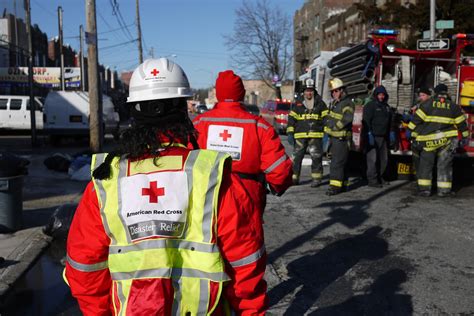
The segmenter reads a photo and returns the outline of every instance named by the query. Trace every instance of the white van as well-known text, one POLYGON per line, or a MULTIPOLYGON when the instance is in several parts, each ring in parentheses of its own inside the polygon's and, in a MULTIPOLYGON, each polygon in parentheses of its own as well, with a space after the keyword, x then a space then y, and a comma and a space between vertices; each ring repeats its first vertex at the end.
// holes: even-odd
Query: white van
MULTIPOLYGON (((17 131, 26 130, 31 130, 30 102, 30 96, 0 95, 0 130, 13 130, 17 131)), ((36 129, 43 129, 43 104, 40 98, 35 97, 35 103, 36 107, 35 109, 36 129)))
MULTIPOLYGON (((44 103, 44 127, 45 133, 54 136, 85 136, 89 135, 89 99, 88 92, 76 91, 51 91, 47 96, 44 103)), ((116 133, 118 129, 119 119, 118 113, 114 111, 114 106, 110 97, 103 95, 103 125, 105 133, 116 133)))

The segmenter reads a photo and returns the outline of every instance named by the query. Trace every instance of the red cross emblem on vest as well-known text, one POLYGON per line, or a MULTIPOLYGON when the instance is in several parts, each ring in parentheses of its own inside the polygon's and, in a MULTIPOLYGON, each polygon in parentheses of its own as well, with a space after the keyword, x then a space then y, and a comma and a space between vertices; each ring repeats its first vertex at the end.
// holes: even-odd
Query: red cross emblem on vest
POLYGON ((158 203, 158 197, 166 195, 165 194, 165 189, 164 187, 158 188, 157 183, 157 181, 151 181, 150 183, 150 187, 148 188, 142 188, 142 196, 149 196, 149 203, 158 203))
POLYGON ((151 74, 154 76, 155 76, 160 73, 159 72, 155 67, 155 70, 154 68, 152 72, 151 70, 151 74))
POLYGON ((225 143, 227 140, 227 139, 232 137, 232 134, 229 134, 228 130, 224 130, 223 132, 219 134, 219 137, 221 137, 225 143))

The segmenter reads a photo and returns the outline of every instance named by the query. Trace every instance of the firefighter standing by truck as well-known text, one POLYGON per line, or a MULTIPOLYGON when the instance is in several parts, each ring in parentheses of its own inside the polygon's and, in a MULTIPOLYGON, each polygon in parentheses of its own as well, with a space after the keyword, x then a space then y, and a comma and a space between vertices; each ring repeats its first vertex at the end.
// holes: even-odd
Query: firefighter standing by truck
POLYGON ((311 171, 312 182, 310 187, 318 187, 321 183, 323 172, 322 160, 323 152, 324 120, 328 112, 327 105, 317 93, 312 79, 307 79, 305 82, 303 95, 304 99, 302 104, 297 104, 290 112, 288 118, 288 126, 287 131, 289 143, 294 146, 293 176, 292 177, 294 186, 299 183, 302 161, 307 150, 308 150, 312 160, 311 171))
POLYGON ((187 144, 194 136, 195 130, 187 115, 187 98, 193 96, 188 81, 180 66, 164 58, 147 60, 134 71, 130 83, 129 105, 136 124, 122 135, 120 152, 94 155, 92 164, 93 178, 86 188, 71 225, 67 243, 67 258, 65 277, 84 315, 222 315, 226 307, 239 315, 264 315, 266 309, 265 256, 262 221, 239 178, 230 172, 231 162, 229 155, 207 150, 189 150, 187 144))
POLYGON ((435 94, 434 98, 423 102, 415 113, 413 120, 409 123, 409 127, 412 131, 412 135, 415 139, 412 145, 416 147, 420 152, 420 159, 418 169, 418 175, 417 179, 418 183, 419 195, 427 197, 431 195, 432 179, 433 169, 436 161, 437 171, 437 195, 441 197, 452 196, 452 165, 455 151, 459 145, 464 146, 467 140, 468 134, 466 119, 459 105, 452 103, 448 96, 447 86, 443 84, 438 84, 434 90, 435 94), (458 131, 462 136, 460 143, 458 141, 458 131))
POLYGON ((328 84, 332 99, 324 130, 330 136, 330 147, 331 157, 329 190, 325 193, 328 195, 335 195, 340 193, 345 190, 347 183, 347 176, 346 167, 351 143, 352 133, 352 125, 354 113, 354 104, 350 98, 345 94, 345 87, 343 81, 338 78, 332 78, 328 84))
POLYGON ((291 160, 286 154, 280 139, 272 126, 262 118, 247 112, 242 103, 245 96, 245 90, 242 80, 231 69, 219 73, 216 83, 216 95, 218 102, 212 110, 196 117, 193 122, 198 134, 198 143, 200 148, 228 153, 233 157, 232 172, 239 176, 255 204, 262 215, 266 204, 266 196, 267 190, 276 195, 282 195, 291 184, 291 160))

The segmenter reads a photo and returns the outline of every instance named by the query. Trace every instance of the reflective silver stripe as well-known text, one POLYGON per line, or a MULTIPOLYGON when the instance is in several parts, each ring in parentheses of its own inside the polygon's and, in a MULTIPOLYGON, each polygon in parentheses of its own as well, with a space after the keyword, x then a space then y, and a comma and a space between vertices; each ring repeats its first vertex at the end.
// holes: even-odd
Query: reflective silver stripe
POLYGON ((235 268, 236 267, 238 267, 250 264, 255 262, 261 258, 265 252, 265 246, 263 245, 260 249, 250 255, 247 256, 241 259, 236 261, 230 262, 230 265, 235 268))
POLYGON ((262 123, 258 123, 257 126, 265 129, 265 130, 269 128, 270 127, 262 123))
POLYGON ((276 161, 269 167, 263 172, 265 173, 269 173, 271 172, 281 164, 285 161, 286 161, 287 157, 285 153, 282 157, 281 157, 276 161))
POLYGON ((195 242, 183 240, 169 239, 154 239, 152 240, 148 240, 142 241, 138 243, 124 246, 117 246, 117 245, 109 247, 109 254, 121 254, 136 251, 140 251, 150 249, 161 249, 168 248, 187 249, 200 252, 211 253, 219 253, 219 249, 217 244, 206 244, 195 242))
POLYGON ((208 186, 205 198, 202 223, 203 242, 211 242, 211 233, 212 229, 211 224, 212 224, 213 208, 213 199, 215 191, 217 188, 219 165, 221 158, 227 155, 223 153, 219 153, 217 156, 209 178, 208 186))
MULTIPOLYGON (((194 151, 190 151, 185 162, 184 170, 187 176, 188 192, 188 198, 190 199, 192 198, 193 176, 193 168, 194 166, 200 151, 198 150, 192 150, 194 151)), ((188 229, 190 222, 186 220, 185 234, 188 234, 189 230, 188 229)), ((182 237, 184 238, 188 237, 186 235, 182 237)))
POLYGON ((117 290, 120 303, 120 308, 119 315, 125 315, 126 311, 126 306, 125 308, 126 303, 126 299, 124 293, 123 295, 123 290, 122 285, 119 281, 117 285, 117 290))
MULTIPOLYGON (((104 227, 104 230, 111 240, 111 245, 113 245, 117 243, 115 236, 112 233, 108 224, 107 219, 105 214, 106 196, 107 196, 105 190, 102 185, 102 180, 100 180, 94 179, 94 181, 98 187, 100 199, 102 204, 101 206, 100 213, 104 227)), ((99 166, 98 161, 99 163, 99 159, 101 160, 100 164, 103 163, 106 157, 106 154, 97 154, 96 157, 96 162, 95 167, 99 166)))
POLYGON ((182 283, 181 279, 173 279, 172 281, 172 285, 174 289, 174 296, 172 308, 172 315, 181 315, 180 312, 180 308, 182 297, 181 287, 182 289, 182 283))
POLYGON ((197 278, 208 279, 215 282, 222 282, 230 280, 225 272, 207 272, 195 269, 187 268, 161 268, 157 269, 141 270, 129 272, 117 272, 111 273, 111 278, 116 281, 127 280, 142 278, 171 278, 192 277, 197 278))
POLYGON ((105 261, 93 264, 83 264, 76 261, 75 261, 68 256, 70 255, 66 255, 67 262, 71 265, 70 266, 79 271, 86 272, 94 272, 106 269, 108 268, 108 262, 107 260, 105 261))
POLYGON ((201 121, 220 122, 243 123, 257 123, 257 121, 253 119, 244 119, 230 118, 222 117, 224 118, 208 117, 203 117, 201 118, 194 123, 197 124, 201 121))
POLYGON ((179 83, 152 83, 154 84, 143 85, 132 87, 129 88, 129 91, 132 92, 140 91, 145 90, 157 88, 176 88, 183 87, 183 84, 179 83))
POLYGON ((127 176, 128 164, 128 159, 120 159, 119 168, 119 174, 117 180, 116 178, 117 184, 117 213, 120 219, 123 226, 124 231, 125 230, 128 243, 131 244, 132 240, 130 234, 130 230, 125 227, 127 227, 125 219, 122 212, 121 213, 122 207, 121 181, 119 181, 127 176))
POLYGON ((209 281, 205 279, 201 279, 200 282, 200 294, 198 310, 197 315, 207 315, 209 299, 209 281))

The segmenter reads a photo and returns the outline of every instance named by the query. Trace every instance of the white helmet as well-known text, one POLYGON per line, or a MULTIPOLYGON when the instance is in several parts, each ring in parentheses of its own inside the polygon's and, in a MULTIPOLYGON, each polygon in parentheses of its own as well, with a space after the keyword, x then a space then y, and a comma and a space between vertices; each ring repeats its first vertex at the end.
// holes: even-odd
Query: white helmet
POLYGON ((128 102, 135 102, 161 99, 182 98, 192 97, 190 86, 186 75, 179 65, 165 58, 158 59, 148 59, 134 70, 130 81, 128 102))

